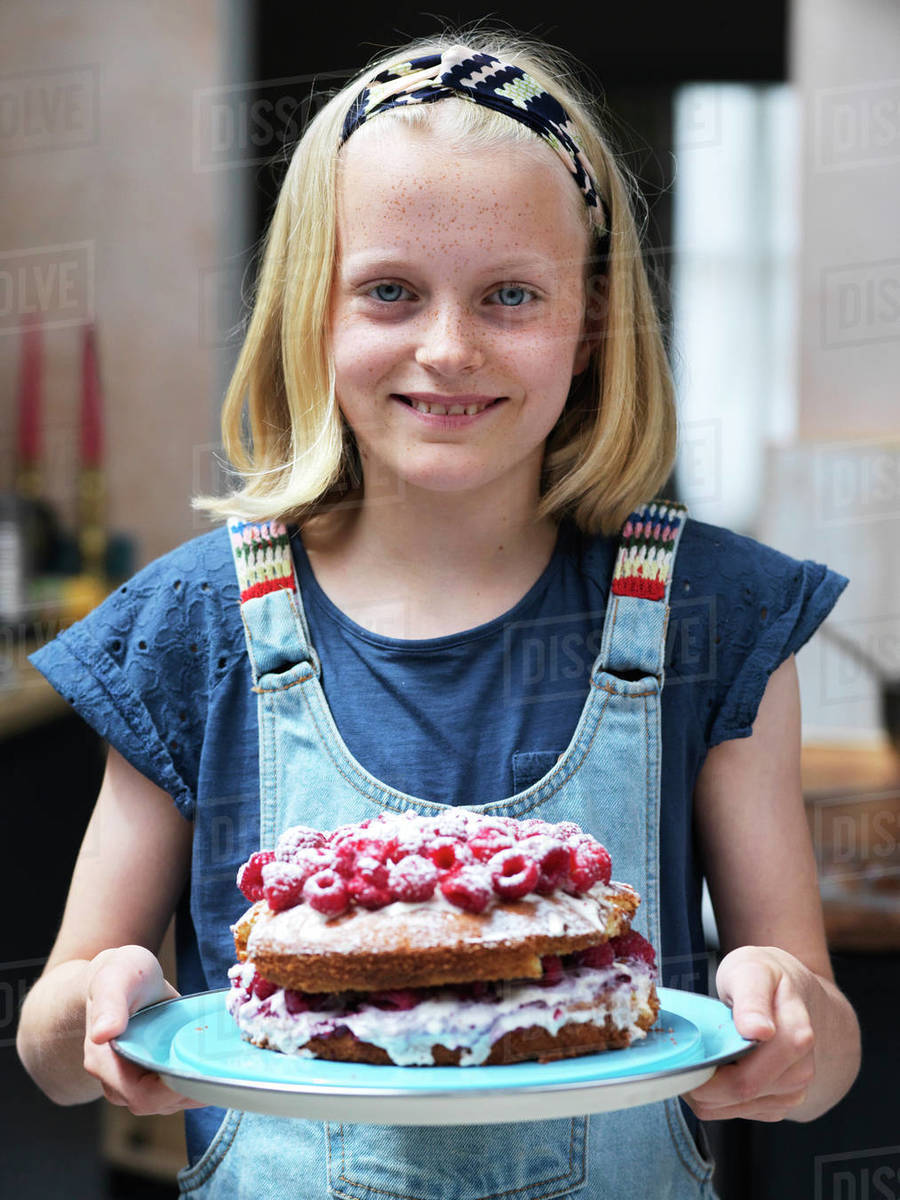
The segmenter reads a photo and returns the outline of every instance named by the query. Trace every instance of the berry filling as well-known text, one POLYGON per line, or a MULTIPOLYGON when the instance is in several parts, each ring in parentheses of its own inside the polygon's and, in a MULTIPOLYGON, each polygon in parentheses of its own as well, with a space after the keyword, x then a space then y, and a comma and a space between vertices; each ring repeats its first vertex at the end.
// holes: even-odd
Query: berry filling
POLYGON ((431 1046, 437 1042, 462 1048, 461 1066, 485 1061, 494 1042, 506 1032, 538 1025, 555 1034, 564 1023, 610 1019, 615 1028, 628 1029, 632 1037, 644 1036, 636 1017, 646 1013, 655 973, 645 957, 646 940, 630 935, 562 957, 549 955, 542 958, 543 976, 536 980, 473 982, 434 987, 385 989, 377 991, 312 994, 278 988, 261 977, 249 961, 230 969, 231 989, 226 1003, 245 1038, 287 1053, 312 1054, 304 1046, 313 1038, 326 1038, 350 1032, 355 1039, 384 1047, 393 1061, 407 1066, 431 1063, 431 1046), (612 947, 616 941, 629 956, 620 958, 612 947))

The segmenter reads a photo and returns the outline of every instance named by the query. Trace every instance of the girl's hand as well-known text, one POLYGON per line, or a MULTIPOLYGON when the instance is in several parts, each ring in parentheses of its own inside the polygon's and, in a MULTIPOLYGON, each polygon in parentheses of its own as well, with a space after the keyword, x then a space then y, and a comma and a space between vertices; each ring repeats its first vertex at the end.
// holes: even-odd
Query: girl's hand
POLYGON ((176 997, 180 994, 164 979, 162 969, 156 957, 143 946, 132 945, 103 951, 91 960, 86 997, 84 1053, 84 1070, 100 1082, 107 1100, 114 1104, 128 1107, 134 1115, 168 1114, 187 1108, 203 1107, 201 1103, 179 1095, 162 1083, 158 1075, 124 1059, 110 1045, 111 1040, 124 1032, 131 1015, 139 1009, 158 1001, 176 997))
POLYGON ((736 1063, 719 1067, 712 1078, 683 1097, 700 1120, 719 1120, 737 1117, 772 1122, 793 1116, 799 1118, 815 1076, 813 1012, 826 996, 818 977, 791 954, 774 947, 744 946, 725 955, 718 969, 716 983, 720 998, 731 1007, 735 1026, 742 1036, 762 1044, 736 1063))

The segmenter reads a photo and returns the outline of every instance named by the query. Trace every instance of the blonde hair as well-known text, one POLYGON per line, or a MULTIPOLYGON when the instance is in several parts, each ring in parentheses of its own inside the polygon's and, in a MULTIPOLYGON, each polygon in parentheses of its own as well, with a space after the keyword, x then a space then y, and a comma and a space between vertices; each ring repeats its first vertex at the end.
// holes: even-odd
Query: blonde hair
MULTIPOLYGON (((616 533, 632 509, 655 496, 670 475, 675 455, 676 429, 672 379, 642 256, 633 205, 639 199, 636 187, 609 147, 589 98, 563 52, 524 39, 476 27, 409 43, 383 55, 332 98, 313 119, 295 149, 266 235, 253 312, 222 409, 224 449, 243 485, 225 498, 196 497, 193 504, 215 516, 237 515, 246 520, 279 519, 302 525, 360 481, 356 443, 337 406, 327 333, 329 306, 336 256, 336 188, 341 129, 346 112, 363 85, 386 64, 464 44, 521 67, 560 101, 577 129, 606 211, 609 235, 591 249, 595 293, 587 297, 588 311, 601 330, 592 347, 590 367, 573 383, 564 412, 547 441, 538 518, 570 516, 584 532, 616 533)), ((371 118, 375 121, 399 120, 426 130, 438 122, 466 147, 490 148, 511 141, 540 146, 540 137, 504 115, 462 99, 449 98, 438 103, 397 108, 371 118)), ((573 196, 584 213, 588 211, 573 181, 573 196)))

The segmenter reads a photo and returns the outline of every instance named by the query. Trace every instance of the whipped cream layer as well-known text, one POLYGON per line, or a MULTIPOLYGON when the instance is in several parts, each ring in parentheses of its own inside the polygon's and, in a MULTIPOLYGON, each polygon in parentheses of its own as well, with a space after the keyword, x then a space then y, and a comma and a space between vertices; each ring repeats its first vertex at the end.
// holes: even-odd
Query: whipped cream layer
POLYGON ((554 1036, 565 1024, 611 1021, 617 1030, 629 1032, 632 1041, 646 1036, 636 1021, 654 1015, 649 1003, 655 972, 641 960, 617 961, 607 968, 570 967, 555 985, 523 982, 499 984, 497 995, 483 998, 462 998, 450 988, 437 989, 409 1009, 389 1010, 361 1000, 350 1008, 337 1006, 324 1011, 289 1012, 283 988, 263 1000, 247 993, 256 969, 249 959, 228 971, 233 985, 225 1001, 245 1040, 259 1042, 284 1053, 315 1057, 304 1045, 314 1037, 327 1037, 339 1030, 348 1030, 359 1040, 382 1048, 398 1066, 431 1065, 434 1044, 461 1051, 460 1066, 484 1064, 495 1042, 511 1031, 537 1026, 554 1036))

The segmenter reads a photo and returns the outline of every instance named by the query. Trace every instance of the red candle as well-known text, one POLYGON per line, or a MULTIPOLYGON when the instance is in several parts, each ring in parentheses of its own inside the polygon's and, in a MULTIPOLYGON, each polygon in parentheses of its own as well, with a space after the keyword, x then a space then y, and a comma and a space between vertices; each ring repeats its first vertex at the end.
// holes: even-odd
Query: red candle
POLYGON ((95 329, 93 325, 88 325, 84 330, 82 369, 81 440, 81 462, 83 467, 100 468, 103 448, 102 425, 102 398, 97 358, 95 329))
POLYGON ((18 466, 20 470, 30 470, 37 466, 40 458, 41 384, 41 352, 42 348, 41 327, 37 318, 29 317, 22 328, 18 407, 18 466))

